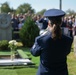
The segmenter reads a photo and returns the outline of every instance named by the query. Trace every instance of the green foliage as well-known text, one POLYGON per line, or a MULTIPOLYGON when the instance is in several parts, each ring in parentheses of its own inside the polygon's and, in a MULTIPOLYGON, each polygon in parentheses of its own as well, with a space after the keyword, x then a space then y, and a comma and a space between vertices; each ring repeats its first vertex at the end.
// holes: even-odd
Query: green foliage
POLYGON ((42 9, 41 11, 37 12, 37 14, 42 15, 43 15, 46 10, 47 9, 42 9))
POLYGON ((28 59, 29 57, 25 54, 27 53, 23 53, 25 52, 21 49, 17 49, 18 54, 24 59, 28 59))
POLYGON ((0 42, 0 50, 7 50, 8 48, 8 41, 7 40, 3 40, 1 41, 0 42))
POLYGON ((23 45, 27 47, 31 47, 33 44, 36 36, 38 36, 39 32, 39 30, 37 26, 31 17, 28 17, 24 25, 20 31, 19 36, 20 34, 20 38, 22 41, 23 45))
POLYGON ((74 10, 69 9, 66 11, 67 15, 72 16, 70 15, 75 15, 76 13, 74 10))
POLYGON ((1 9, 2 14, 3 13, 7 13, 11 11, 11 9, 8 2, 6 2, 2 4, 1 9))
POLYGON ((31 5, 27 3, 25 3, 21 5, 17 8, 16 13, 24 13, 22 14, 27 13, 30 11, 30 13, 34 13, 34 9, 32 9, 31 5))
MULTIPOLYGON (((35 63, 37 65, 32 66, 34 65, 24 66, 26 65, 22 66, 3 66, 1 67, 0 65, 0 75, 36 75, 37 69, 38 71, 39 62, 40 60, 39 59, 41 58, 32 56, 29 50, 30 49, 23 48, 24 52, 26 53, 26 52, 31 55, 32 59, 31 61, 35 63)), ((74 56, 74 52, 71 52, 68 56, 68 60, 67 61, 68 65, 69 75, 76 75, 76 57, 74 56)), ((6 53, 2 51, 3 52, 0 52, 1 53, 5 53, 3 55, 6 53)), ((9 53, 10 53, 10 52, 9 51, 9 53)), ((1 55, 1 54, 0 53, 0 55, 1 55)))

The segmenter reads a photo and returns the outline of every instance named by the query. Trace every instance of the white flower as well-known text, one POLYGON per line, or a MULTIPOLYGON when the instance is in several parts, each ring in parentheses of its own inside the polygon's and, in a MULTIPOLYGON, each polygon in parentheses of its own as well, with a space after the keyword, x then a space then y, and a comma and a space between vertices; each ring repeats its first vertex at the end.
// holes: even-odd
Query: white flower
POLYGON ((15 44, 17 44, 16 40, 12 40, 8 42, 10 43, 9 44, 17 45, 15 44))
POLYGON ((18 42, 15 42, 14 45, 17 46, 18 44, 18 42))
POLYGON ((11 49, 16 49, 18 47, 23 46, 22 43, 15 41, 17 40, 12 40, 10 41, 9 42, 9 46, 7 46, 11 49))

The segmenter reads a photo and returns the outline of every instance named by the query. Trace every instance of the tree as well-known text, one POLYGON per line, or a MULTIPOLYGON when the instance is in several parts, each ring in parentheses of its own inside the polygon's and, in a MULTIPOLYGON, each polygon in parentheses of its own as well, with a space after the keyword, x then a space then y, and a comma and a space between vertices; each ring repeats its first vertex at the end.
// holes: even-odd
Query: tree
POLYGON ((74 10, 69 9, 66 11, 67 15, 75 15, 76 13, 74 10))
POLYGON ((35 40, 35 37, 39 35, 39 29, 32 18, 33 17, 28 16, 30 17, 27 17, 26 22, 25 21, 24 25, 20 31, 19 36, 20 34, 20 38, 24 46, 29 47, 31 47, 33 44, 35 40))
POLYGON ((35 12, 33 8, 32 10, 32 7, 29 5, 31 4, 25 3, 21 5, 17 8, 16 13, 24 13, 22 14, 26 13, 31 12, 29 13, 34 13, 35 12))
POLYGON ((12 7, 11 10, 12 13, 15 13, 16 11, 17 10, 12 7))
POLYGON ((40 11, 36 14, 43 15, 46 10, 47 9, 44 9, 40 11))
POLYGON ((8 2, 6 2, 2 4, 1 7, 1 13, 7 13, 11 11, 10 7, 8 2))

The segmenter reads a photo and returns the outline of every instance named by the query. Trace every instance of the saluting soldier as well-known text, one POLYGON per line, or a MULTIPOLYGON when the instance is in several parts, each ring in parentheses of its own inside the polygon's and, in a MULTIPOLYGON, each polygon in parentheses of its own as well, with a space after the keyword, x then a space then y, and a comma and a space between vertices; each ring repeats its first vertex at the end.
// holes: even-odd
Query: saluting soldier
POLYGON ((72 38, 62 34, 61 30, 62 18, 65 14, 65 12, 61 10, 57 9, 51 9, 47 10, 44 14, 44 16, 48 18, 49 19, 48 23, 48 27, 46 32, 45 32, 40 36, 36 37, 35 42, 32 48, 31 47, 31 52, 33 56, 40 56, 40 64, 38 70, 37 75, 68 75, 67 62, 67 56, 70 52, 71 51, 71 47, 73 40, 72 38))

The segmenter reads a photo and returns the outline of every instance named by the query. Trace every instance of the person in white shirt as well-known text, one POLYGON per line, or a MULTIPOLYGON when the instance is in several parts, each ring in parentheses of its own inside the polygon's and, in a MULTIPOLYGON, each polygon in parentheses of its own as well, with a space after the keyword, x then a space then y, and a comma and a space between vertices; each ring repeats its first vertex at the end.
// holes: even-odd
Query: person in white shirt
POLYGON ((19 31, 20 30, 24 24, 23 24, 21 20, 18 26, 19 31))

